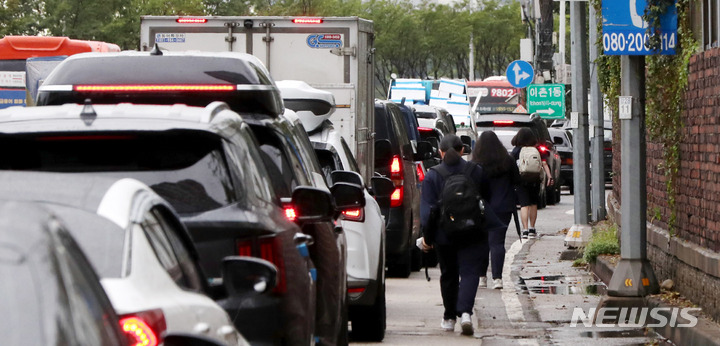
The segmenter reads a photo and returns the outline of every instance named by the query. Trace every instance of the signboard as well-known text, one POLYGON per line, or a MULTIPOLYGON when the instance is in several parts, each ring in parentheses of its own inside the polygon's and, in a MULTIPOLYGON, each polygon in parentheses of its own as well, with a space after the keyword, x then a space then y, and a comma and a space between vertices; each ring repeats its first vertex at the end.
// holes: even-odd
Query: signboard
POLYGON ((340 34, 312 34, 307 37, 306 42, 310 48, 323 49, 339 48, 343 46, 342 35, 340 34))
POLYGON ((530 84, 534 78, 534 72, 533 68, 531 64, 525 61, 521 60, 515 60, 509 64, 506 73, 507 79, 509 83, 513 86, 517 88, 524 88, 530 84))
POLYGON ((565 119, 565 84, 534 84, 527 87, 527 101, 528 111, 531 113, 536 113, 540 114, 541 118, 548 119, 565 119))
POLYGON ((0 89, 0 109, 7 108, 13 106, 26 106, 26 94, 25 90, 11 89, 0 89))
POLYGON ((619 119, 626 120, 631 120, 632 118, 632 96, 619 96, 619 119))
POLYGON ((677 16, 676 1, 668 7, 665 13, 660 19, 660 36, 661 46, 659 51, 651 51, 645 45, 649 38, 645 31, 650 25, 641 18, 647 6, 647 0, 603 0, 602 5, 603 27, 602 43, 605 55, 652 55, 658 53, 664 55, 673 55, 678 42, 677 27, 677 16))

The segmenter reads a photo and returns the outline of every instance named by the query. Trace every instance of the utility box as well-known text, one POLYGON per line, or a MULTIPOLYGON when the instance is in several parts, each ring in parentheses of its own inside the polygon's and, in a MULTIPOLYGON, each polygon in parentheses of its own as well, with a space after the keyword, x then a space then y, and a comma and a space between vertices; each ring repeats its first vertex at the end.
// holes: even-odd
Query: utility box
POLYGON ((156 43, 160 49, 172 51, 198 50, 203 51, 228 51, 252 54, 264 63, 274 80, 301 80, 316 88, 331 92, 335 97, 336 110, 330 118, 336 128, 348 143, 358 163, 365 182, 369 183, 373 175, 374 159, 374 129, 373 22, 356 17, 328 17, 214 16, 186 17, 178 16, 141 16, 141 50, 151 50, 156 43))

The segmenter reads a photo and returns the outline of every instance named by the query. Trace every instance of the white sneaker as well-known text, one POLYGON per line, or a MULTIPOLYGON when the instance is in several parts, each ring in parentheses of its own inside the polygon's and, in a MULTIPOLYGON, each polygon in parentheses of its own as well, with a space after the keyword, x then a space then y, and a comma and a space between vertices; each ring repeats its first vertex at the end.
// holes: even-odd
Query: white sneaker
POLYGON ((479 279, 479 283, 478 287, 482 288, 486 288, 487 286, 487 277, 480 277, 479 279))
POLYGON ((463 313, 461 317, 461 322, 462 334, 465 335, 473 335, 474 331, 474 328, 471 315, 468 313, 463 313))
POLYGON ((529 231, 527 229, 523 229, 522 232, 522 239, 528 239, 529 235, 529 231))
POLYGON ((493 280, 493 289, 502 289, 503 287, 503 283, 502 279, 498 278, 493 280))
POLYGON ((450 332, 454 331, 456 320, 454 319, 443 319, 441 323, 441 327, 444 331, 448 331, 450 332))

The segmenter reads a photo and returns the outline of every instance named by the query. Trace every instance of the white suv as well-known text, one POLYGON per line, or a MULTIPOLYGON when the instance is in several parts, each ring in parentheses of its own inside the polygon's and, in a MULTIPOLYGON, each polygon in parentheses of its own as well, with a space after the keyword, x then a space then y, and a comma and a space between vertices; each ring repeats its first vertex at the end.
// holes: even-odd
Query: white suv
MULTIPOLYGON (((363 188, 366 203, 364 207, 343 211, 342 227, 345 231, 347 240, 347 260, 349 315, 352 325, 352 335, 355 340, 381 341, 384 337, 386 323, 385 294, 385 223, 379 205, 367 189, 363 188)), ((344 139, 328 119, 334 110, 335 105, 333 95, 329 92, 316 89, 303 82, 297 81, 280 81, 276 83, 280 90, 286 106, 293 109, 309 136, 329 185, 340 182, 351 183, 364 187, 365 183, 359 173, 359 168, 351 151, 344 139)), ((392 186, 392 181, 385 178, 373 178, 373 182, 385 180, 392 186)))

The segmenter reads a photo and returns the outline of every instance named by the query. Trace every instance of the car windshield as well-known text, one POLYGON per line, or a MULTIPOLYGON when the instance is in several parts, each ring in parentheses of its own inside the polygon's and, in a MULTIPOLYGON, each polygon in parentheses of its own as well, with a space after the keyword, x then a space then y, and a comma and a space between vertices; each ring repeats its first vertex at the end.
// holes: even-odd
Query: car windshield
POLYGON ((226 165, 220 138, 202 132, 192 131, 169 131, 158 133, 84 133, 34 134, 30 136, 0 136, 0 170, 42 171, 74 173, 92 172, 97 174, 138 179, 149 186, 170 203, 181 214, 202 212, 226 206, 235 200, 233 187, 226 165))

